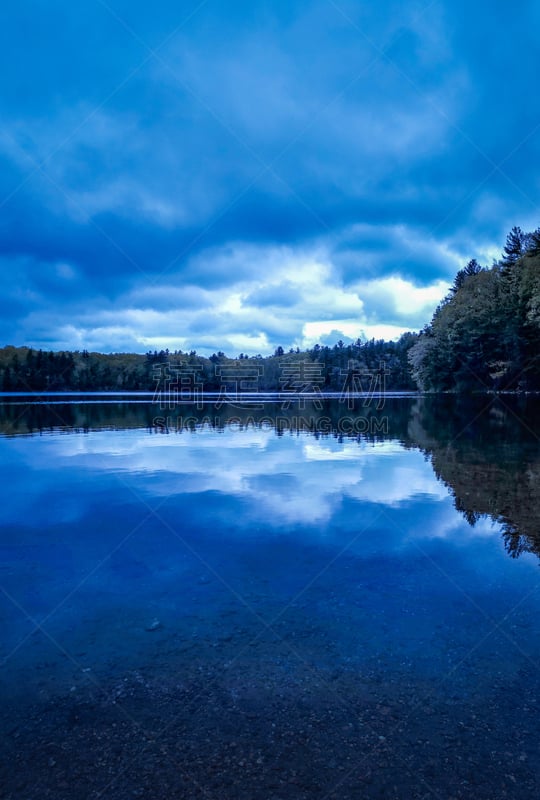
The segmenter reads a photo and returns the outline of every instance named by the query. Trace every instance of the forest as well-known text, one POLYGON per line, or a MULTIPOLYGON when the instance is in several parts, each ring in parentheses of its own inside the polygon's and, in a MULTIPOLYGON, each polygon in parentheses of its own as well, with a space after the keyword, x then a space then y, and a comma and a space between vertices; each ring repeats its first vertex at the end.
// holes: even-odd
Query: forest
POLYGON ((489 268, 481 267, 474 258, 458 273, 449 293, 438 306, 430 324, 425 327, 409 351, 412 378, 421 391, 450 392, 473 391, 536 391, 540 389, 540 227, 530 234, 514 226, 508 235, 502 257, 489 268))
POLYGON ((457 274, 450 290, 437 307, 430 323, 419 333, 407 332, 396 341, 373 340, 350 343, 338 342, 332 347, 317 344, 309 350, 278 347, 273 354, 230 357, 220 350, 208 358, 191 351, 151 351, 145 354, 78 351, 46 352, 26 347, 7 346, 0 349, 0 391, 7 392, 157 391, 164 382, 189 383, 200 391, 219 392, 229 385, 248 392, 291 389, 341 392, 347 387, 356 391, 482 392, 489 391, 540 391, 540 227, 529 234, 514 226, 508 235, 501 257, 489 267, 483 267, 473 258, 457 274))
POLYGON ((332 347, 318 345, 307 351, 292 348, 287 352, 279 346, 272 355, 230 358, 220 351, 207 358, 196 353, 164 350, 138 354, 105 354, 80 351, 56 353, 11 346, 0 349, 0 386, 3 392, 171 391, 183 389, 204 392, 227 392, 285 390, 342 392, 347 386, 357 391, 409 391, 415 389, 408 361, 408 352, 417 337, 413 334, 404 334, 397 342, 371 341, 346 344, 339 342, 332 347))

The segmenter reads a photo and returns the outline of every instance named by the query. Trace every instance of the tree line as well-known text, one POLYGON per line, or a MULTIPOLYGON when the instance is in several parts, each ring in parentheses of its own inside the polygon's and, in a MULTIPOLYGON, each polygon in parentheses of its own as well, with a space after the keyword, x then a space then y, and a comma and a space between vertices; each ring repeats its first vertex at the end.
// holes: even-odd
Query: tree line
POLYGON ((514 226, 508 235, 501 257, 488 268, 473 259, 457 273, 451 289, 438 306, 430 323, 419 333, 405 333, 396 341, 373 340, 350 343, 338 342, 333 346, 317 345, 306 350, 279 347, 269 356, 240 354, 232 359, 220 350, 208 358, 191 351, 154 350, 145 354, 121 353, 108 354, 80 351, 45 352, 26 347, 0 347, 0 390, 5 392, 118 391, 154 391, 158 386, 160 365, 171 365, 188 371, 204 391, 219 392, 227 381, 243 382, 244 389, 275 390, 284 389, 284 371, 289 373, 302 363, 317 364, 320 371, 313 388, 323 391, 341 391, 351 375, 358 376, 363 389, 368 385, 370 375, 385 374, 379 389, 389 391, 468 392, 473 391, 540 390, 540 227, 529 234, 514 226))
POLYGON ((378 391, 410 391, 415 389, 408 361, 408 351, 417 338, 415 334, 404 334, 396 343, 375 339, 346 344, 341 341, 331 347, 318 344, 307 350, 278 347, 272 355, 265 357, 258 355, 250 357, 242 354, 232 359, 220 350, 208 358, 191 351, 154 350, 144 354, 106 354, 83 351, 46 352, 26 347, 0 347, 0 390, 6 392, 159 391, 168 388, 176 380, 178 386, 191 377, 192 383, 206 392, 220 392, 227 388, 233 390, 276 391, 287 389, 289 383, 298 389, 313 390, 340 392, 347 383, 347 376, 354 373, 355 380, 347 384, 367 391, 374 387, 373 379, 384 374, 384 382, 379 384, 378 391))

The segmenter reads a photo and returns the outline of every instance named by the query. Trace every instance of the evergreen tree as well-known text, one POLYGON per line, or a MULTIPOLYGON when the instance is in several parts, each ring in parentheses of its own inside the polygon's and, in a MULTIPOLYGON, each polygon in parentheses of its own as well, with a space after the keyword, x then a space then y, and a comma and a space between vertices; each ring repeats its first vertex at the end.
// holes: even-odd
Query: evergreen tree
POLYGON ((540 255, 540 227, 528 235, 527 255, 535 257, 540 255))
POLYGON ((463 285, 469 276, 478 274, 482 269, 482 268, 475 259, 471 259, 463 269, 459 270, 455 278, 451 291, 454 295, 463 285))
POLYGON ((514 226, 508 234, 504 248, 501 263, 503 271, 512 268, 523 255, 525 255, 527 244, 527 236, 519 226, 514 226))

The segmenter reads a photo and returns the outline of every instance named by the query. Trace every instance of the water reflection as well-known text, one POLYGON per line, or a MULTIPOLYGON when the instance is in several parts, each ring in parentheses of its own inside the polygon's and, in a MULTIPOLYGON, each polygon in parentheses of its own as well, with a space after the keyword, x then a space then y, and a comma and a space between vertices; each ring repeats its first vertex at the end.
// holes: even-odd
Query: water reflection
POLYGON ((1 685, 6 699, 0 714, 0 733, 6 746, 0 778, 8 798, 50 799, 161 797, 328 800, 474 797, 481 800, 538 796, 538 715, 534 703, 540 691, 540 642, 535 634, 540 608, 537 475, 539 458, 537 402, 487 398, 464 403, 454 398, 389 398, 383 408, 346 409, 335 401, 299 414, 274 407, 258 411, 226 408, 184 408, 166 425, 155 425, 156 408, 150 403, 58 403, 53 406, 12 403, 0 407, 0 483, 2 490, 0 557, 1 685))
POLYGON ((430 458, 435 473, 451 490, 457 508, 474 528, 482 517, 489 517, 501 526, 507 552, 514 558, 525 552, 540 554, 540 405, 538 398, 530 399, 505 396, 497 398, 482 397, 474 401, 445 397, 419 401, 412 411, 409 426, 411 444, 422 449, 430 458))
MULTIPOLYGON (((101 469, 107 469, 107 455, 113 459, 112 469, 140 474, 161 473, 151 491, 166 496, 182 478, 183 491, 204 492, 219 486, 221 491, 251 496, 253 502, 271 511, 271 521, 328 521, 341 495, 366 501, 396 504, 417 493, 442 499, 449 488, 456 508, 473 528, 485 517, 500 525, 507 552, 514 558, 525 552, 540 553, 540 399, 484 396, 475 397, 414 397, 386 398, 383 408, 359 403, 351 410, 336 400, 326 400, 321 408, 309 403, 305 409, 283 409, 279 403, 266 403, 261 410, 208 403, 200 408, 188 405, 164 412, 146 399, 83 403, 78 402, 28 403, 20 399, 0 403, 0 434, 7 436, 60 432, 103 432, 84 445, 85 457, 102 455, 101 469), (272 447, 269 431, 278 436, 312 433, 300 449, 272 447), (430 479, 430 469, 403 461, 403 449, 419 449, 428 459, 440 484, 430 479), (243 430, 243 437, 229 436, 226 447, 215 448, 214 440, 202 434, 210 431, 243 430), (301 486, 296 476, 299 460, 306 463, 325 461, 332 469, 321 471, 304 469, 301 486), (109 438, 104 431, 144 429, 140 438, 109 438), (386 455, 384 482, 380 477, 379 462, 367 458, 369 447, 376 446, 378 456, 386 455), (260 473, 256 453, 264 449, 264 471, 260 473), (197 433, 197 448, 189 447, 186 435, 197 433), (243 450, 241 463, 234 454, 236 448, 243 450), (287 483, 278 478, 285 474, 291 476, 287 483), (213 449, 212 460, 207 457, 206 448, 213 449), (376 462, 378 474, 369 473, 376 462)), ((69 450, 82 448, 79 440, 64 442, 55 455, 76 456, 69 450)))

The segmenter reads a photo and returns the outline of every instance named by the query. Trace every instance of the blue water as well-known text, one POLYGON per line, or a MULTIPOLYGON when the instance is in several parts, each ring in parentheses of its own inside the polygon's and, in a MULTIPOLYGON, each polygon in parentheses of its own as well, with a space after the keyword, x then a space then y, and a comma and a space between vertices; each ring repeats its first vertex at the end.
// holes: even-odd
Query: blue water
MULTIPOLYGON (((78 429, 55 422, 41 434, 0 437, 2 508, 0 577, 2 728, 6 738, 4 782, 6 798, 190 797, 241 798, 534 798, 540 785, 538 724, 540 581, 538 556, 531 545, 517 558, 509 557, 498 512, 487 516, 483 507, 473 528, 457 506, 455 486, 437 476, 434 463, 445 452, 450 471, 449 439, 431 446, 406 439, 402 422, 383 436, 351 438, 298 431, 279 435, 268 425, 209 427, 166 433, 146 427, 78 429)), ((498 467, 469 435, 458 472, 469 469, 475 445, 482 454, 482 472, 475 461, 477 484, 498 467)), ((412 422, 419 417, 409 401, 412 422)))

